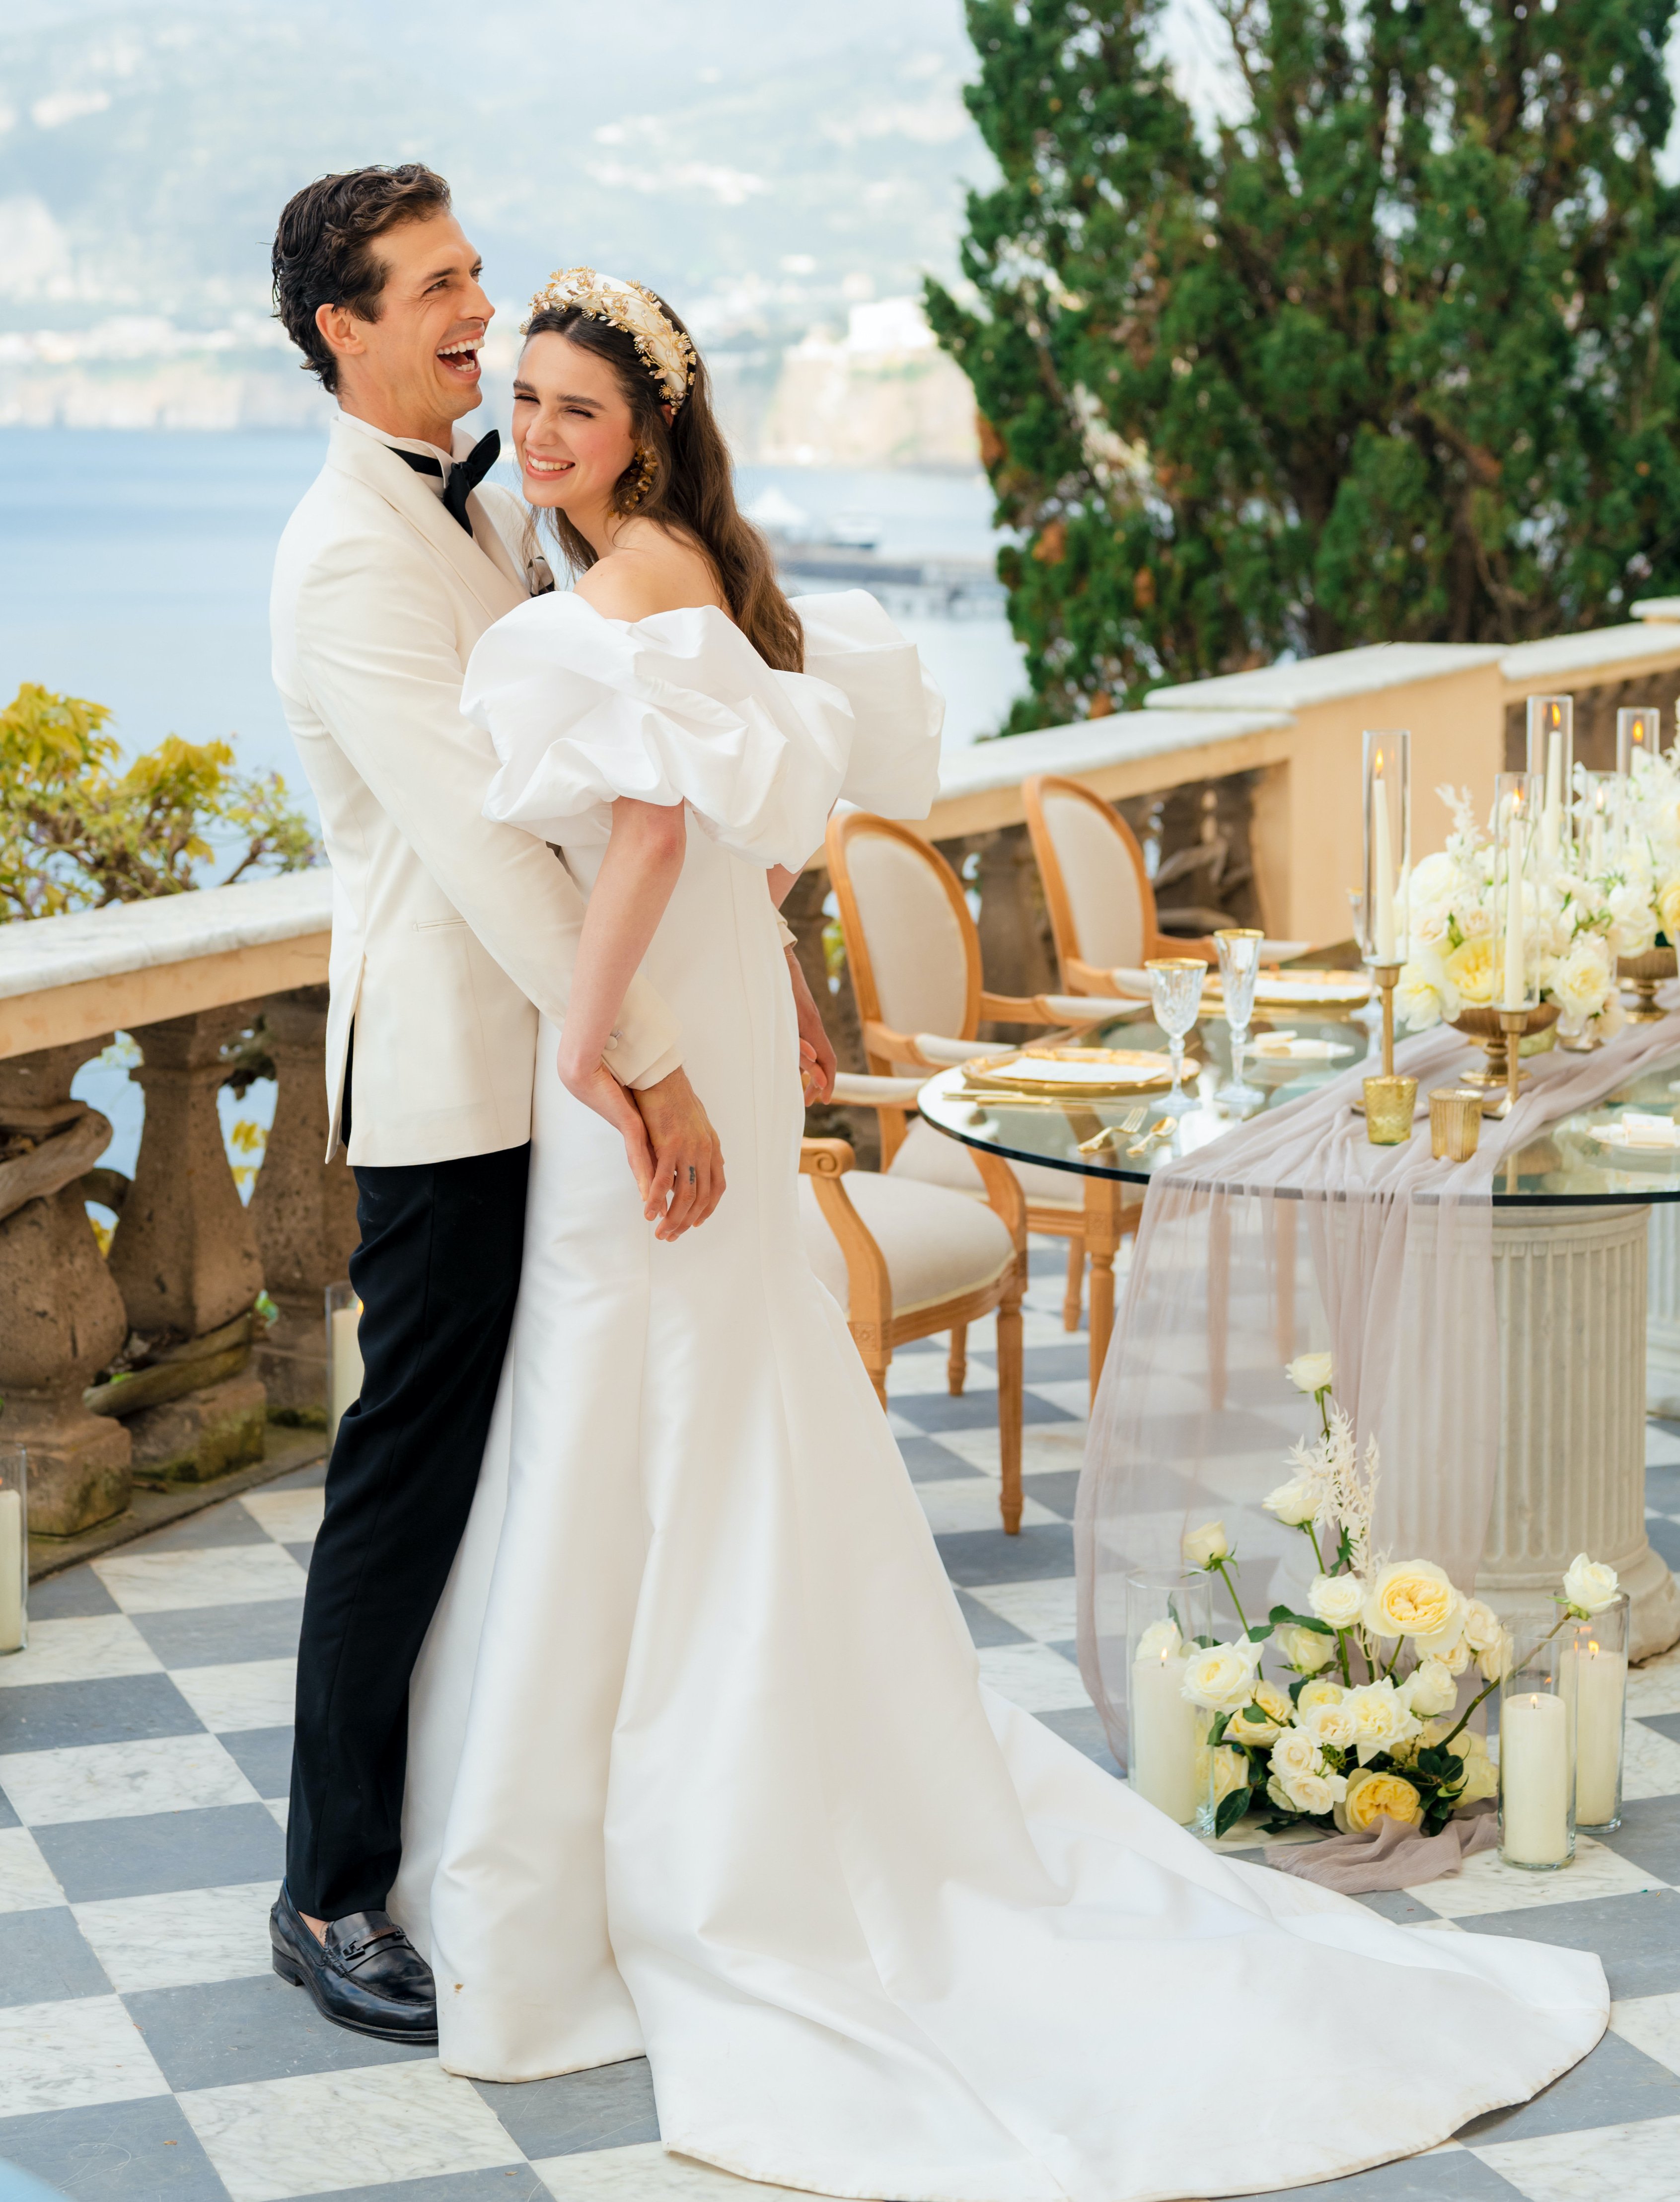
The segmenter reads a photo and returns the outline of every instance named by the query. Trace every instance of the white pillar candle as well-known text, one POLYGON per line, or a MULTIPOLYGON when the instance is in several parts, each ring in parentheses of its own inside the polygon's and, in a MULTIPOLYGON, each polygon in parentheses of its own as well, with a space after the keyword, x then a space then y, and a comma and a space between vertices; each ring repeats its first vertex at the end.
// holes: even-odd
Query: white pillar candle
POLYGON ((0 1655, 21 1650, 24 1640, 23 1565, 23 1517, 21 1495, 15 1489, 0 1490, 0 1655))
POLYGON ((1617 1806, 1618 1778, 1623 1740, 1626 1666, 1624 1655, 1591 1640, 1575 1652, 1576 1806, 1577 1822, 1601 1826, 1613 1818, 1617 1806))
POLYGON ((1507 899, 1504 967, 1501 998, 1507 1007, 1518 1008, 1524 1004, 1526 992, 1524 916, 1522 887, 1523 828, 1519 818, 1513 816, 1507 830, 1507 899))
POLYGON ((1199 1711, 1181 1695, 1186 1661, 1169 1651, 1161 1656, 1140 1657, 1133 1663, 1130 1704, 1129 1777, 1134 1789, 1176 1822, 1185 1826, 1194 1818, 1201 1799, 1197 1775, 1199 1711))
POLYGON ((1499 1740, 1502 1852, 1510 1860, 1530 1866, 1562 1863, 1569 1855, 1568 1814, 1570 1762, 1567 1712, 1561 1697, 1545 1693, 1516 1693, 1506 1698, 1501 1706, 1499 1740))
POLYGON ((1371 791, 1372 894, 1374 899, 1372 933, 1376 961, 1381 965, 1395 963, 1395 874, 1387 791, 1384 784, 1382 751, 1374 756, 1371 791))
POLYGON ((359 1301, 348 1307, 336 1308, 332 1312, 330 1338, 331 1361, 328 1440, 330 1445, 335 1438, 341 1416, 359 1397, 363 1375, 363 1365, 359 1345, 358 1328, 361 1309, 359 1301))

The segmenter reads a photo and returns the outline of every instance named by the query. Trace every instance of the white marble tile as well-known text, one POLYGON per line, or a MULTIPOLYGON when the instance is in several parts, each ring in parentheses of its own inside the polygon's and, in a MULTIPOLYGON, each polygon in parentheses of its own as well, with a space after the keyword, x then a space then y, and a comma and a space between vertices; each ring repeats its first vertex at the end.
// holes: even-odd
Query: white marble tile
POLYGON ((291 1490, 257 1491, 247 1494, 237 1503, 276 1541, 285 1543, 312 1542, 320 1528, 324 1507, 325 1489, 318 1487, 291 1490))
POLYGON ((1627 1691, 1627 1708, 1630 1716, 1680 1712, 1680 1646, 1676 1647, 1629 1671, 1627 1691))
POLYGON ((1313 1827, 1293 1826, 1276 1834, 1265 1833, 1260 1820, 1252 1816, 1222 1839, 1201 1839, 1217 1852, 1234 1852, 1292 1846, 1324 1840, 1321 1831, 1313 1827))
POLYGON ((919 1437, 925 1434, 915 1424, 889 1409, 887 1420, 890 1432, 896 1439, 902 1440, 919 1437))
POLYGON ((32 1621, 27 1647, 23 1652, 0 1659, 0 1689, 26 1685, 101 1679, 162 1670, 162 1663, 127 1616, 120 1614, 32 1621))
POLYGON ((0 1757, 0 1783, 23 1823, 31 1826, 108 1818, 258 1801, 254 1787, 214 1736, 191 1734, 104 1745, 68 1747, 0 1757))
MULTIPOLYGON (((943 1350, 935 1354, 896 1355, 888 1369, 888 1398, 949 1394, 947 1352, 943 1350)), ((996 1387, 995 1373, 989 1365, 974 1361, 972 1340, 964 1387, 964 1397, 986 1394, 995 1404, 996 1387)))
POLYGON ((0 1913, 44 1908, 64 1904, 64 1893, 26 1828, 0 1828, 0 1913))
POLYGON ((1029 1381, 1025 1388, 1037 1398, 1070 1415, 1083 1427, 1088 1416, 1090 1397, 1088 1377, 1029 1381))
POLYGON ((1586 1836, 1581 1836, 1572 1863, 1554 1872, 1536 1872, 1504 1864, 1495 1852, 1484 1852, 1467 1861, 1458 1875, 1424 1884, 1408 1892, 1418 1902, 1442 1917, 1463 1918, 1483 1913, 1526 1909, 1665 1887, 1667 1884, 1586 1836))
POLYGON ((281 1831, 285 1832, 287 1827, 289 1812, 289 1798, 264 1800, 265 1808, 275 1820, 281 1831))
POLYGON ((173 1672, 173 1683, 209 1729, 218 1732, 290 1725, 295 1709, 296 1661, 295 1657, 191 1668, 173 1672))
POLYGON ((1624 1745, 1623 1794, 1626 1800, 1680 1795, 1680 1744, 1644 1726, 1637 1717, 1627 1722, 1624 1745))
POLYGON ((695 2160, 668 2153, 656 2141, 532 2161, 532 2167, 557 2202, 643 2202, 643 2198, 682 2198, 682 2202, 715 2202, 731 2190, 744 2198, 793 2195, 797 2192, 740 2177, 695 2160))
POLYGON ((318 2073, 183 2093, 177 2099, 234 2202, 284 2202, 288 2198, 426 2177, 436 2178, 521 2163, 521 2152, 470 2082, 449 2076, 436 2062, 426 2061, 318 2073))
MULTIPOLYGON (((1022 1463, 1023 1475, 1079 1469, 1083 1464, 1085 1434, 1084 1425, 1029 1425, 1023 1432, 1022 1463)), ((996 1480, 1000 1475, 1000 1440, 996 1427, 941 1431, 936 1434, 939 1442, 978 1471, 996 1480)))
POLYGON ((168 2085, 125 2007, 115 1994, 0 2009, 0 2118, 167 2094, 168 2085))
POLYGON ((145 1613, 303 1596, 306 1579, 304 1570, 279 1545, 269 1544, 201 1549, 119 1552, 91 1563, 106 1588, 126 1612, 145 1613))
POLYGON ((1674 2202, 1680 2187, 1680 2117, 1665 2117, 1507 2142, 1470 2146, 1470 2152, 1508 2181, 1527 2202, 1674 2202))
POLYGON ((997 1616, 1040 1643, 1049 1644, 1072 1640, 1077 1633, 1075 1578, 1070 1576, 981 1587, 969 1593, 997 1616))
POLYGON ((1648 1421, 1645 1441, 1645 1463, 1648 1467, 1680 1464, 1680 1438, 1648 1421))
MULTIPOLYGON (((935 1534, 1002 1528, 998 1485, 990 1481, 969 1476, 948 1481, 919 1482, 913 1487, 935 1534)), ((1061 1518, 1024 1491, 1022 1526, 1052 1524, 1061 1518)))
POLYGON ((99 1959, 112 1986, 120 1994, 235 1979, 268 1973, 272 1963, 267 1918, 277 1892, 272 1881, 79 1904, 72 1907, 82 1934, 99 1959))
POLYGON ((1018 1707, 1031 1712, 1047 1712, 1088 1705, 1090 1702, 1075 1664, 1043 1643, 983 1648, 978 1654, 983 1681, 1018 1707))
POLYGON ((1680 2073, 1680 1993, 1671 1993, 1642 1998, 1617 2000, 1612 2005, 1611 2028, 1642 2052, 1675 2073, 1680 2073))

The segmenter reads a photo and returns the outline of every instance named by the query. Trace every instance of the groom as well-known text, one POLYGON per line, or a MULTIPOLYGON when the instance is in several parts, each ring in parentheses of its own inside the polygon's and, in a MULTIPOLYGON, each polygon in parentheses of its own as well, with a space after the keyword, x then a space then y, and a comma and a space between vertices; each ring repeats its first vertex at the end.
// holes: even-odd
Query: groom
MULTIPOLYGON (((455 425, 480 404, 479 353, 493 310, 442 178, 408 163, 326 177, 296 194, 283 213, 272 254, 278 317, 338 406, 325 467, 287 524, 277 556, 272 603, 274 679, 318 804, 335 886, 328 1032, 329 1158, 346 1142, 358 1187, 361 1397, 339 1424, 308 1584, 299 1652, 286 1877, 270 1920, 275 1967, 336 2023, 386 2040, 436 2040, 431 1969, 384 1909, 399 1862, 410 1675, 467 1522, 519 1286, 538 1014, 562 1022, 584 904, 565 867, 538 840, 481 814, 496 757, 458 705, 465 662, 481 633, 549 579, 529 552, 518 501, 480 480, 498 452, 494 432, 476 443, 455 425)), ((705 1221, 722 1183, 718 1140, 680 1066, 680 1028, 663 1001, 637 978, 609 1045, 609 1064, 641 1111, 670 1207, 658 1229, 667 1239, 705 1221)), ((802 1030, 820 1023, 799 981, 802 1030)))

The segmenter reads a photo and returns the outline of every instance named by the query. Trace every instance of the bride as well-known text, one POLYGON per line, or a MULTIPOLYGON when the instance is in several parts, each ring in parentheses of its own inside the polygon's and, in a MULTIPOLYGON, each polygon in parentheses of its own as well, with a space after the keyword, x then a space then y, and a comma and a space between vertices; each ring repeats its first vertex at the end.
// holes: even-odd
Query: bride
POLYGON ((590 897, 566 1026, 541 1044, 524 1274, 496 1417, 470 1525, 415 1680, 402 1876, 391 1906, 435 1964, 442 2063, 457 2075, 517 2081, 647 2055, 667 2147, 774 2185, 903 2202, 1128 2202, 1246 2193, 1324 2180, 1439 2143, 1475 2114, 1530 2096, 1589 2051, 1607 2024, 1607 1987, 1595 1958, 1518 1940, 1402 1929, 1348 1899, 1213 1852, 984 1685, 926 1523, 842 1316, 802 1252, 797 1195, 801 1051, 773 903, 817 845, 836 799, 923 816, 934 792, 939 712, 910 648, 867 595, 784 599, 763 545, 738 515, 702 368, 676 315, 648 291, 574 269, 537 297, 514 388, 514 439, 527 500, 549 518, 578 584, 522 604, 484 635, 469 665, 466 698, 502 759, 490 810, 557 846, 590 897), (603 1067, 624 987, 639 965, 684 1016, 685 1066, 722 1139, 728 1190, 704 1228, 662 1243, 638 1120, 603 1067))

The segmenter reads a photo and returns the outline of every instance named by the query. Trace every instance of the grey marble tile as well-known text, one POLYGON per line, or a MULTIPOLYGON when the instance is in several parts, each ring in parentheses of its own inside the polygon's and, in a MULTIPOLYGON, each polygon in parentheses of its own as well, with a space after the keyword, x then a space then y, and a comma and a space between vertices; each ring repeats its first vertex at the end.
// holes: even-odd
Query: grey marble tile
POLYGON ((1462 2143, 1506 2142, 1680 2115, 1680 2077, 1613 2032, 1606 2034, 1592 2052, 1529 2102, 1486 2114, 1469 2123, 1456 2136, 1462 2143))
POLYGON ((226 1501, 187 1516, 124 1549, 136 1556, 172 1551, 220 1549, 267 1541, 267 1534, 236 1500, 226 1501))
POLYGON ((332 2191, 314 2197, 314 2202, 551 2202, 550 2191, 538 2174, 528 2164, 512 2168, 492 2167, 332 2191))
POLYGON ((23 1685, 0 1693, 0 1755, 179 1735, 199 1730, 203 1724, 165 1673, 110 1676, 92 1680, 23 1685))
POLYGON ((1038 1712, 1034 1716, 1046 1727, 1117 1778, 1120 1775, 1096 1707, 1087 1705, 1038 1712))
POLYGON ((307 1542, 290 1542, 285 1544, 284 1548, 307 1574, 313 1556, 313 1540, 307 1542))
POLYGON ((185 2093, 314 2073, 436 2058, 436 2049, 379 2041, 336 2027, 320 2017, 306 1992, 269 1973, 241 1978, 131 1993, 123 1999, 149 2050, 176 2093, 185 2093))
POLYGON ((3 1788, 0 1788, 0 1828, 16 1828, 21 1824, 21 1819, 5 1795, 3 1788))
POLYGON ((326 1461, 322 1459, 261 1487, 263 1490, 278 1492, 324 1487, 326 1479, 326 1461))
POLYGON ((912 1481, 941 1481, 966 1476, 980 1477, 981 1472, 953 1451, 931 1438, 908 1437, 899 1440, 899 1449, 912 1481))
POLYGON ((1680 1883, 1680 1797, 1661 1797, 1624 1802, 1621 1827, 1595 1839, 1641 1868, 1671 1883, 1680 1883))
POLYGON ((1080 1473, 1076 1468, 1035 1473, 1024 1480, 1024 1487, 1028 1496, 1070 1523, 1074 1516, 1080 1473))
POLYGON ((1438 1920, 1439 1915, 1420 1903, 1408 1890, 1371 1892, 1361 1895, 1356 1899, 1367 1908, 1397 1923, 1415 1924, 1438 1920))
POLYGON ((479 2081, 473 2083, 526 2156, 534 2158, 658 2140, 659 2132, 649 2071, 645 2059, 638 2058, 556 2078, 512 2085, 479 2081))
MULTIPOLYGON (((998 1417, 997 1392, 989 1388, 956 1398, 943 1392, 910 1393, 891 1398, 892 1410, 924 1433, 995 1426, 998 1417)), ((1023 1401, 1023 1421, 1029 1425, 1071 1422, 1074 1418, 1048 1401, 1028 1393, 1023 1401)))
POLYGON ((134 1614, 135 1625, 168 1669, 295 1656, 303 1611, 302 1597, 293 1599, 277 1599, 134 1614))
MULTIPOLYGON (((1415 2157, 1333 2181, 1288 2189, 1289 2202, 1521 2202, 1521 2192, 1466 2151, 1449 2151, 1415 2157)), ((1236 2197, 1236 2202, 1278 2202, 1276 2189, 1270 2196, 1236 2197)))
POLYGON ((115 1613, 120 1610, 115 1600, 87 1565, 83 1564, 31 1585, 27 1606, 32 1617, 48 1618, 78 1617, 115 1613))
POLYGON ((33 1837, 71 1903, 246 1883, 272 1877, 277 1886, 284 1870, 284 1839, 275 1821, 261 1803, 39 1826, 33 1837))
POLYGON ((1680 1515, 1680 1466, 1665 1463, 1658 1466, 1648 1465, 1646 1471, 1646 1503, 1648 1507, 1665 1516, 1680 1515))
MULTIPOLYGON (((1081 1381, 1089 1379, 1089 1346, 1080 1334, 1069 1334, 1066 1345, 1047 1345, 1030 1346, 1023 1350, 1024 1380, 1026 1384, 1081 1381)), ((995 1370, 996 1357, 995 1353, 986 1352, 972 1357, 995 1370)))
POLYGON ((0 2005, 29 2005, 110 1993, 111 1984, 67 1906, 56 1905, 0 1914, 0 2005))
POLYGON ((955 1593, 976 1649, 1028 1643, 1033 1640, 1028 1634, 1008 1622, 960 1588, 955 1593))
POLYGON ((1072 1526, 1033 1526, 1012 1537, 1000 1529, 949 1534, 936 1540, 948 1574, 954 1583, 964 1587, 1072 1575, 1074 1571, 1072 1526))
POLYGON ((1651 1546, 1671 1569, 1680 1566, 1680 1522, 1665 1517, 1647 1516, 1646 1527, 1651 1546))
POLYGON ((0 2120, 0 2164, 15 2164, 75 2202, 227 2202, 227 2193, 179 2106, 170 2097, 163 2096, 133 2101, 43 2112, 0 2120))
POLYGON ((289 1795, 293 1734, 290 1725, 224 1733, 220 1740, 258 1793, 265 1799, 289 1795))
POLYGON ((1665 1889, 1454 1916, 1464 1931, 1501 1934, 1598 1953, 1604 1964, 1613 1999, 1630 1999, 1680 1991, 1680 1893, 1665 1889))

